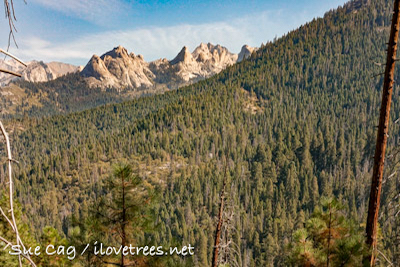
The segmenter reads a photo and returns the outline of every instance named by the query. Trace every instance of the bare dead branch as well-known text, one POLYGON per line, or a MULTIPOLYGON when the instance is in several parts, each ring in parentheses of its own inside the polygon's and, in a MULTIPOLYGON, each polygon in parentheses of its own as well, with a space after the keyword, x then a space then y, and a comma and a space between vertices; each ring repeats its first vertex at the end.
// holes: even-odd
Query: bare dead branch
MULTIPOLYGON (((12 164, 10 164, 14 161, 12 157, 10 144, 8 135, 1 121, 0 122, 0 129, 6 143, 6 147, 8 162, 8 174, 9 196, 9 200, 11 219, 9 219, 6 215, 2 209, 1 212, 5 218, 6 218, 14 232, 16 236, 16 243, 25 250, 25 247, 20 237, 14 213, 13 189, 12 170, 12 164)), ((29 258, 30 263, 31 261, 32 266, 36 266, 31 259, 29 255, 22 255, 24 257, 29 258)), ((22 266, 21 255, 21 253, 19 256, 19 266, 22 266)))
POLYGON ((386 73, 380 73, 373 75, 372 78, 373 78, 384 75, 386 73))
MULTIPOLYGON (((21 256, 28 260, 31 266, 36 266, 35 264, 29 256, 30 255, 21 254, 21 256)), ((0 241, 4 242, 7 246, 12 247, 13 245, 13 244, 4 238, 0 236, 0 241)))
POLYGON ((15 233, 15 231, 14 226, 10 219, 8 217, 4 212, 2 208, 0 206, 0 211, 4 218, 5 218, 12 228, 15 233))
POLYGON ((212 265, 214 267, 218 266, 218 256, 220 247, 221 229, 223 221, 224 198, 227 176, 227 163, 228 165, 226 158, 225 159, 225 169, 224 176, 223 185, 220 197, 220 203, 218 219, 215 236, 214 248, 213 252, 212 265))
POLYGON ((8 21, 9 27, 9 31, 8 46, 7 50, 9 49, 11 41, 11 39, 13 40, 15 45, 18 47, 17 43, 16 42, 14 32, 17 32, 17 30, 14 23, 17 19, 16 20, 14 5, 13 0, 4 0, 4 4, 5 16, 8 21))
POLYGON ((385 64, 384 63, 374 62, 373 62, 375 65, 380 66, 384 66, 385 64))
POLYGON ((18 62, 26 67, 27 67, 27 64, 25 63, 20 59, 6 51, 5 51, 2 49, 0 49, 0 53, 2 53, 12 58, 18 62))
POLYGON ((396 217, 400 214, 400 210, 398 211, 397 212, 394 217, 396 217))
POLYGON ((393 266, 395 265, 391 262, 389 260, 381 251, 377 249, 376 251, 389 263, 389 266, 393 266))
MULTIPOLYGON (((0 53, 2 53, 10 57, 26 67, 28 65, 25 63, 21 60, 15 56, 1 49, 0 48, 0 53)), ((19 77, 23 76, 20 74, 9 70, 3 69, 0 68, 0 72, 6 73, 12 75, 19 77)))
POLYGON ((22 75, 18 73, 11 71, 3 69, 0 68, 0 72, 1 72, 13 75, 19 77, 23 76, 22 75))

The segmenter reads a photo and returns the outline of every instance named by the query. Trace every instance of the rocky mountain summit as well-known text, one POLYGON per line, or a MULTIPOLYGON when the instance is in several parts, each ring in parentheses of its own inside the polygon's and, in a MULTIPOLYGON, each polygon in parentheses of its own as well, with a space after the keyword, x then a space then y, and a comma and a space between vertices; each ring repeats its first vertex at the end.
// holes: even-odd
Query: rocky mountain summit
POLYGON ((103 87, 132 87, 136 88, 141 87, 147 87, 152 86, 151 80, 154 76, 149 69, 148 64, 143 59, 142 55, 137 56, 131 52, 129 55, 127 50, 121 46, 119 46, 99 57, 94 54, 81 73, 82 76, 87 78, 87 81, 90 86, 103 87))
POLYGON ((238 53, 238 57, 237 62, 240 62, 245 59, 251 56, 252 53, 256 51, 256 48, 248 46, 249 45, 244 45, 241 50, 239 54, 238 53))
POLYGON ((90 87, 99 87, 104 88, 108 87, 129 88, 149 88, 158 85, 165 85, 170 88, 175 88, 185 84, 207 78, 220 72, 228 66, 241 61, 245 58, 249 57, 255 49, 245 45, 239 54, 234 54, 228 51, 228 49, 220 45, 206 44, 201 43, 192 53, 185 45, 174 59, 170 60, 165 59, 160 59, 150 62, 146 62, 141 55, 137 55, 130 53, 124 47, 119 46, 101 56, 93 55, 81 73, 90 87))
MULTIPOLYGON (((181 50, 176 57, 171 60, 165 58, 156 60, 151 62, 146 62, 142 55, 137 55, 128 52, 126 48, 119 46, 101 56, 93 55, 84 68, 64 63, 56 62, 45 63, 41 61, 31 61, 26 68, 14 61, 10 60, 0 60, 0 68, 17 72, 22 74, 22 79, 33 82, 44 82, 52 80, 68 73, 79 72, 90 87, 109 88, 129 88, 144 89, 160 87, 171 88, 176 88, 180 86, 207 78, 218 73, 227 67, 241 61, 250 56, 255 49, 244 44, 239 54, 232 53, 226 48, 220 45, 206 44, 202 43, 191 52, 185 45, 181 50)), ((0 86, 8 85, 12 81, 20 79, 0 72, 0 86)))
MULTIPOLYGON (((27 63, 27 68, 18 63, 12 60, 0 60, 0 68, 23 74, 22 75, 22 79, 33 82, 43 82, 56 79, 57 78, 68 73, 76 72, 81 70, 81 68, 76 66, 64 63, 59 62, 55 62, 45 63, 41 61, 32 61, 27 63)), ((15 80, 20 79, 10 75, 4 73, 0 73, 0 86, 6 85, 15 80)))

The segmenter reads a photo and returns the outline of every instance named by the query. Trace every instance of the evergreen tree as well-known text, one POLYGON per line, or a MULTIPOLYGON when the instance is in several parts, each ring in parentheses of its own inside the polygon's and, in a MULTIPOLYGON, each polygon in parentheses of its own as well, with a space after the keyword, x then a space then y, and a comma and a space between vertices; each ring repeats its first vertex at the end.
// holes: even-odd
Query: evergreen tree
POLYGON ((127 266, 144 264, 145 260, 142 254, 134 257, 130 257, 126 256, 122 253, 122 249, 131 245, 140 247, 140 243, 145 241, 143 238, 144 234, 150 229, 153 218, 150 213, 152 202, 154 198, 154 190, 144 183, 140 177, 134 174, 131 166, 126 164, 119 164, 114 167, 113 175, 105 180, 105 193, 97 202, 94 206, 93 220, 90 225, 93 229, 89 230, 101 239, 99 240, 91 240, 93 244, 97 241, 105 246, 115 246, 118 250, 121 246, 122 248, 119 254, 100 260, 105 263, 111 263, 122 267, 127 266), (115 257, 119 257, 118 261, 115 257))
POLYGON ((343 213, 343 206, 334 198, 323 198, 321 201, 321 208, 316 208, 311 218, 306 221, 305 227, 298 230, 294 233, 293 238, 294 242, 290 244, 291 252, 288 262, 293 266, 363 266, 362 261, 363 257, 367 251, 361 228, 354 224, 351 220, 347 219, 343 213))

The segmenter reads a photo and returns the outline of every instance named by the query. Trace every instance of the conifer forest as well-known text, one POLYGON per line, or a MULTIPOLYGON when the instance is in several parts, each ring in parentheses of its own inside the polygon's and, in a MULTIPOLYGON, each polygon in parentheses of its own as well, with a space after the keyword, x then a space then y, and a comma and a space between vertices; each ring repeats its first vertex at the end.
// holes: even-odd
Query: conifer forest
MULTIPOLYGON (((248 58, 227 68, 214 76, 173 90, 127 99, 119 89, 88 88, 79 74, 68 74, 52 81, 40 83, 21 81, 15 83, 28 94, 40 94, 40 105, 23 104, 10 113, 1 114, 1 119, 9 135, 13 158, 14 200, 15 217, 19 232, 26 247, 48 244, 77 248, 73 261, 65 255, 32 255, 31 259, 38 266, 270 266, 370 266, 366 259, 373 253, 375 266, 400 266, 400 89, 396 83, 400 78, 400 67, 396 66, 395 71, 377 228, 376 245, 372 252, 365 240, 376 143, 388 46, 393 14, 393 0, 356 0, 332 10, 275 40, 266 42, 248 58), (193 247, 193 254, 147 257, 143 255, 94 255, 94 241, 117 248, 132 244, 136 246, 193 247), (92 244, 84 255, 80 255, 87 244, 92 244)), ((6 213, 9 208, 7 151, 2 137, 0 179, 1 191, 0 204, 6 213)), ((0 266, 19 266, 19 258, 0 248, 0 266)), ((14 233, 3 215, 0 219, 0 236, 15 243, 14 233)), ((5 95, 0 95, 0 109, 8 109, 10 104, 5 95)), ((22 266, 29 266, 30 262, 22 258, 22 266)))

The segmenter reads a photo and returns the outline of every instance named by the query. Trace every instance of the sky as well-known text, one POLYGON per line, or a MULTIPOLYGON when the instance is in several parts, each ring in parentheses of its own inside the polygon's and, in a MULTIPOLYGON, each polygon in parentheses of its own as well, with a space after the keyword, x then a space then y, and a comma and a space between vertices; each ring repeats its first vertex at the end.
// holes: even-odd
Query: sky
MULTIPOLYGON (((146 62, 162 58, 173 59, 185 45, 192 51, 202 42, 222 45, 234 53, 238 53, 244 44, 256 47, 283 35, 316 17, 321 17, 328 11, 344 4, 346 0, 236 0, 203 1, 195 0, 150 1, 114 0, 25 0, 13 0, 17 19, 16 25, 17 31, 15 35, 18 49, 12 42, 9 51, 23 60, 59 61, 77 65, 85 65, 93 54, 101 55, 119 45, 124 46, 130 52, 143 55, 146 62)), ((0 48, 6 49, 8 41, 8 20, 2 19, 0 30, 0 48)))

